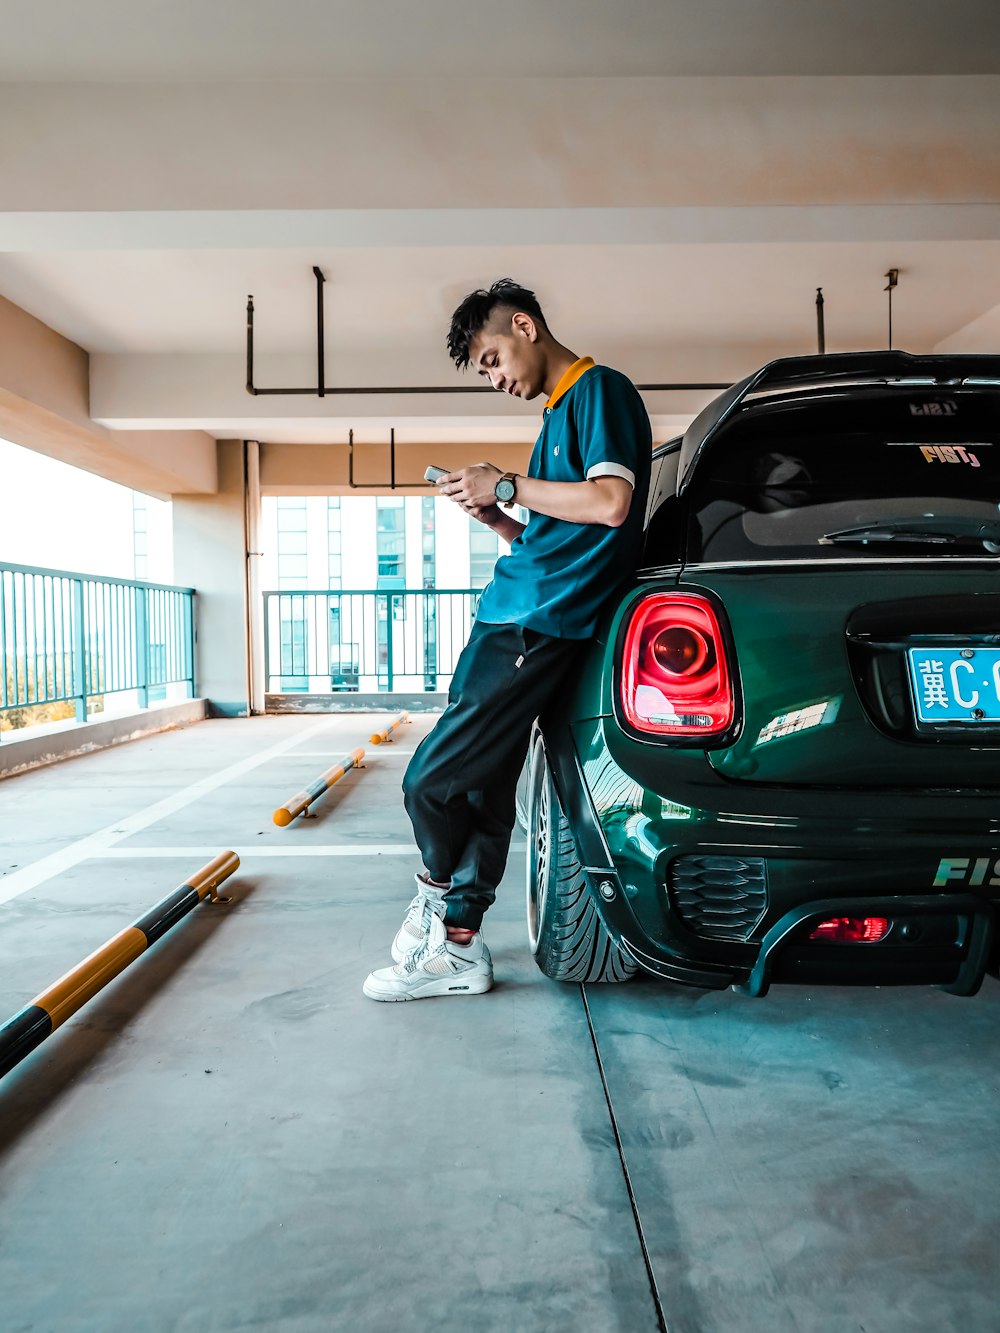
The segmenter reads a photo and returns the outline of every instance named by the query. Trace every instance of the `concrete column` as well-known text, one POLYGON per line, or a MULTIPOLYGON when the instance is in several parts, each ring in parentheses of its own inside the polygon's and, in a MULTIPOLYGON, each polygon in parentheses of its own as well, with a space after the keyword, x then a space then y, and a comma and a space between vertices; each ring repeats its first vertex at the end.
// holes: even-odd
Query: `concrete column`
POLYGON ((251 714, 262 714, 265 710, 265 657, 264 636, 266 632, 263 609, 261 569, 262 559, 262 543, 261 538, 262 516, 260 477, 260 444, 255 441, 245 441, 245 537, 247 593, 249 604, 248 631, 249 637, 250 689, 249 701, 251 714))
MULTIPOLYGON (((263 694, 252 690, 248 643, 260 644, 263 629, 258 597, 251 601, 248 595, 247 529, 248 525, 247 472, 244 441, 234 440, 218 441, 218 492, 211 495, 173 495, 174 566, 176 583, 196 588, 196 692, 207 699, 214 716, 247 716, 258 699, 263 710, 263 694), (250 630, 250 610, 253 616, 253 634, 250 630)), ((259 514, 250 526, 255 530, 259 514)))

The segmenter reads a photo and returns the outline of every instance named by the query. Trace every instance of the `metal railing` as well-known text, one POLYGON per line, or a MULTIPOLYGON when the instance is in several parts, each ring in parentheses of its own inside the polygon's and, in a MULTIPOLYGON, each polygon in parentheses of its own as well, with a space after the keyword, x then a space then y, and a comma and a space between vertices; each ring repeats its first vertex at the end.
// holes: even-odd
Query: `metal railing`
POLYGON ((193 589, 11 564, 0 561, 0 721, 10 730, 45 718, 45 706, 72 702, 77 721, 102 708, 104 696, 132 691, 139 707, 166 696, 167 687, 186 685, 188 697, 194 694, 193 589))
POLYGON ((447 689, 458 657, 469 635, 482 589, 434 590, 301 590, 264 592, 266 689, 268 693, 433 692, 447 689))

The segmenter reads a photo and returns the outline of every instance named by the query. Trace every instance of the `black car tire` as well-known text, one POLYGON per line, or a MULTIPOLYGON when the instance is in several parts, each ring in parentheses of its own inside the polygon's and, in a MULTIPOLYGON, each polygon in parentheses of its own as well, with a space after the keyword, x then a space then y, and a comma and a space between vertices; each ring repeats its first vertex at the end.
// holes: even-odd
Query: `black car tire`
POLYGON ((527 803, 527 907, 529 946, 539 968, 552 980, 581 982, 621 982, 629 979, 638 969, 611 938, 596 909, 579 860, 570 826, 561 808, 540 731, 535 733, 529 757, 527 803))

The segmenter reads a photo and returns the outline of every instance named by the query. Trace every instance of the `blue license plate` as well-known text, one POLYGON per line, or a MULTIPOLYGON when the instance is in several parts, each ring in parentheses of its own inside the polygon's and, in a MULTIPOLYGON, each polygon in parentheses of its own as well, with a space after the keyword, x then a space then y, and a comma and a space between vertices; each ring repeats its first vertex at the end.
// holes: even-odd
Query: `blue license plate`
POLYGON ((959 649, 934 647, 907 650, 907 654, 917 719, 926 723, 969 723, 1000 722, 1000 648, 959 649))

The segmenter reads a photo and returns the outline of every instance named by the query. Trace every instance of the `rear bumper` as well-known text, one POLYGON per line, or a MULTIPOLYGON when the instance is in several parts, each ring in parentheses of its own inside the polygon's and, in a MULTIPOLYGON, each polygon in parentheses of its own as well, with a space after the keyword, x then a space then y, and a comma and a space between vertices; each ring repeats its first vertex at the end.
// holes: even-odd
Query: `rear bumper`
POLYGON ((902 895, 864 898, 864 915, 892 918, 899 915, 926 920, 936 917, 958 920, 959 928, 953 945, 894 947, 884 944, 848 946, 840 945, 802 945, 802 938, 813 923, 845 914, 845 899, 806 902, 786 913, 768 930, 749 976, 739 985, 749 996, 765 996, 772 981, 826 981, 838 984, 938 984, 957 995, 974 995, 982 984, 997 937, 997 909, 992 903, 973 895, 902 895))
POLYGON ((753 793, 754 809, 742 818, 727 784, 714 780, 686 798, 725 795, 714 810, 691 808, 689 819, 660 821, 649 816, 650 802, 637 786, 633 807, 604 808, 602 824, 570 727, 557 723, 546 725, 548 757, 595 903, 607 930, 645 972, 673 981, 713 990, 735 985, 752 995, 764 995, 773 980, 846 984, 936 984, 962 995, 977 991, 997 947, 1000 839, 995 802, 947 798, 939 819, 929 822, 920 803, 907 794, 881 801, 875 817, 870 793, 772 793, 773 812, 761 814, 762 792, 753 793), (758 927, 745 940, 717 939, 695 933, 672 906, 666 883, 675 857, 706 852, 764 859, 770 868, 769 902, 758 927), (807 941, 812 924, 840 915, 904 917, 928 922, 932 943, 820 944, 807 941))

